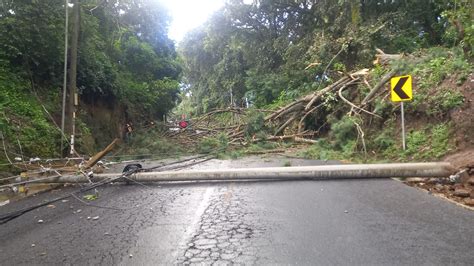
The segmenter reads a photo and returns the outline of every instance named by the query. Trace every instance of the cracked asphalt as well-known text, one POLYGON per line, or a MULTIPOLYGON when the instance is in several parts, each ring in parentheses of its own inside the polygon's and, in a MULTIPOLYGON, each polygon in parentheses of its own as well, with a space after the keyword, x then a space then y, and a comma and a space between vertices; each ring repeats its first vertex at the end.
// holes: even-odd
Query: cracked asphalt
MULTIPOLYGON (((99 188, 99 199, 90 203, 98 206, 88 206, 74 198, 32 211, 0 227, 0 265, 204 265, 226 265, 230 264, 251 265, 297 264, 312 265, 471 265, 474 260, 474 212, 467 210, 391 179, 371 179, 373 180, 246 182, 220 182, 137 185, 115 184, 99 188)), ((230 161, 213 160, 193 167, 199 169, 233 167, 282 166, 289 161, 292 166, 303 165, 337 163, 272 157, 268 158, 253 157, 230 161)), ((12 203, 0 208, 1 214, 70 192, 78 188, 63 188, 12 203)))

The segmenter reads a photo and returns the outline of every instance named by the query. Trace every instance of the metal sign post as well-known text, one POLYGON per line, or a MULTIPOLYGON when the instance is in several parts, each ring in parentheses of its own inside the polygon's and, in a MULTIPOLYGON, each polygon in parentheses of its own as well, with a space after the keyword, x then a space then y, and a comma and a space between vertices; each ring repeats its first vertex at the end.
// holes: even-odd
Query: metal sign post
POLYGON ((403 150, 406 150, 406 138, 405 129, 404 106, 404 101, 410 101, 413 99, 412 86, 412 78, 409 74, 405 76, 393 77, 391 80, 391 98, 392 102, 400 102, 401 110, 402 137, 403 150))
POLYGON ((402 132, 402 140, 403 150, 406 150, 406 144, 405 127, 404 110, 404 104, 402 100, 401 105, 401 116, 402 132))

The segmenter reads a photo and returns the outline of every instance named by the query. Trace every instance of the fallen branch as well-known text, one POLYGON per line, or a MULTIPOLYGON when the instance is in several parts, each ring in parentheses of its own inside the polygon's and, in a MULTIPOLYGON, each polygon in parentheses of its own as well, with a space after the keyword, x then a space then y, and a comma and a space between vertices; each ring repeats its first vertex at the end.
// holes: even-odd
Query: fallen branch
POLYGON ((358 133, 358 139, 360 135, 360 138, 362 142, 364 153, 365 154, 367 154, 367 151, 365 141, 365 134, 364 132, 358 123, 354 121, 354 123, 356 126, 358 133))
POLYGON ((306 143, 314 144, 318 143, 318 141, 310 139, 303 138, 295 136, 294 139, 295 142, 299 142, 306 143))
POLYGON ((295 120, 296 120, 297 116, 297 114, 295 114, 282 125, 276 130, 275 135, 277 135, 284 131, 287 126, 295 120))
POLYGON ((393 69, 390 71, 382 77, 382 78, 374 87, 369 93, 362 101, 361 103, 361 107, 363 107, 367 104, 369 103, 372 98, 390 79, 397 74, 397 70, 393 69))
POLYGON ((85 164, 84 169, 87 169, 92 167, 93 166, 102 158, 113 149, 116 144, 120 141, 117 137, 113 142, 108 145, 104 150, 100 152, 95 155, 85 164))
POLYGON ((315 111, 320 107, 324 105, 324 103, 322 103, 314 107, 310 111, 306 112, 300 120, 298 126, 298 133, 300 133, 303 129, 303 125, 304 121, 308 115, 309 115, 315 111))
POLYGON ((375 56, 376 58, 373 63, 375 65, 379 64, 383 65, 387 65, 388 64, 392 61, 401 59, 403 56, 403 54, 388 54, 384 53, 381 49, 377 48, 376 49, 377 53, 375 56))
POLYGON ((348 83, 348 84, 344 86, 339 89, 338 94, 341 99, 348 104, 353 108, 357 109, 366 113, 377 117, 382 119, 382 117, 376 114, 366 110, 362 108, 357 106, 345 98, 342 94, 342 90, 352 84, 350 83, 348 83))
POLYGON ((304 110, 306 111, 310 110, 311 106, 322 96, 328 92, 329 92, 334 89, 337 89, 338 86, 347 82, 351 80, 352 79, 348 76, 345 76, 333 84, 313 94, 306 106, 304 110))
POLYGON ((244 153, 249 154, 254 154, 252 155, 260 154, 277 153, 283 153, 287 150, 281 149, 276 149, 274 150, 270 150, 254 151, 247 151, 244 153))

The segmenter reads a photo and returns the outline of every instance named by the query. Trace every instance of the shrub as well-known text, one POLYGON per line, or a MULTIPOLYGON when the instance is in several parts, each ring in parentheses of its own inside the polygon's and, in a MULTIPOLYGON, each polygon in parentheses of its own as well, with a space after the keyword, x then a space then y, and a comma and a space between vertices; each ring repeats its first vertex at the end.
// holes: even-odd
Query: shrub
POLYGON ((427 154, 427 156, 434 158, 439 158, 446 154, 448 152, 453 148, 453 146, 450 142, 450 124, 438 124, 440 125, 435 125, 431 130, 431 148, 427 154))
POLYGON ((265 131, 265 126, 264 115, 260 112, 258 112, 254 111, 256 112, 251 112, 247 118, 245 130, 245 134, 247 137, 251 137, 260 132, 265 131))
MULTIPOLYGON (((20 153, 18 142, 20 142, 24 156, 50 157, 58 154, 60 134, 59 130, 51 124, 49 120, 45 115, 40 102, 34 97, 28 96, 30 85, 28 81, 11 72, 0 65, 0 127, 6 143, 13 152, 20 153)), ((47 89, 43 93, 48 94, 47 89)))
POLYGON ((334 146, 337 148, 341 148, 347 144, 347 142, 351 141, 357 137, 357 131, 353 121, 352 118, 348 117, 343 117, 343 118, 336 122, 332 122, 331 129, 331 135, 335 141, 334 146))
POLYGON ((223 133, 215 137, 209 137, 204 139, 199 143, 198 147, 198 151, 202 153, 218 153, 225 152, 228 148, 228 137, 223 133))

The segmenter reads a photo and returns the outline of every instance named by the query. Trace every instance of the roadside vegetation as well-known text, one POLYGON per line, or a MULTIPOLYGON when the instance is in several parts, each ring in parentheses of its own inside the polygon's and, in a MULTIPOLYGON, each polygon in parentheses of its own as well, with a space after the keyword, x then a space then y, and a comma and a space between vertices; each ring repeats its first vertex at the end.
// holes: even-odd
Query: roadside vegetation
MULTIPOLYGON (((382 88, 364 108, 374 114, 357 113, 334 91, 326 93, 320 98, 322 106, 304 119, 304 129, 312 133, 311 137, 316 143, 298 147, 298 156, 317 159, 337 159, 355 161, 412 161, 435 160, 457 150, 473 147, 466 139, 472 138, 473 124, 461 123, 460 113, 467 118, 473 114, 470 105, 472 98, 473 49, 472 6, 468 1, 388 1, 361 2, 357 1, 284 3, 269 1, 258 1, 252 4, 232 1, 203 26, 188 35, 179 50, 183 58, 187 94, 182 103, 188 112, 198 116, 217 109, 244 107, 249 103, 253 108, 276 111, 315 91, 320 91, 350 73, 365 68, 370 70, 366 77, 342 92, 342 96, 359 105, 372 88, 393 70, 392 76, 409 74, 413 76, 414 101, 405 103, 407 130, 407 149, 403 151, 401 142, 400 105, 390 101, 389 82, 384 84, 382 88), (388 54, 380 56, 375 64, 376 48, 388 54)), ((292 138, 278 140, 277 136, 289 136, 296 133, 296 123, 291 124, 275 135, 275 124, 264 121, 265 113, 248 111, 244 116, 244 135, 238 142, 245 147, 229 146, 234 154, 244 154, 250 151, 283 149, 290 150, 292 138)), ((234 131, 227 134, 229 142, 236 144, 234 131)))
MULTIPOLYGON (((84 0, 80 2, 80 12, 77 76, 77 88, 79 95, 79 110, 76 128, 76 147, 79 154, 91 155, 103 148, 116 137, 122 137, 125 124, 131 121, 136 124, 162 119, 175 105, 178 98, 181 68, 173 42, 167 36, 167 27, 170 19, 165 10, 155 1, 137 0, 104 1, 84 0)), ((0 137, 3 141, 0 163, 3 170, 15 157, 27 160, 32 157, 55 158, 68 154, 68 143, 63 141, 64 150, 60 152, 61 142, 60 132, 64 58, 65 7, 63 0, 19 1, 6 1, 0 2, 0 137)), ((79 1, 71 0, 69 8, 69 63, 71 58, 73 23, 73 4, 79 1)))
MULTIPOLYGON (((331 128, 327 136, 323 137, 319 143, 299 153, 302 157, 318 159, 342 159, 356 161, 387 160, 394 161, 410 161, 435 160, 462 147, 465 141, 455 139, 455 131, 462 130, 472 130, 472 125, 467 128, 461 128, 452 121, 451 114, 462 110, 463 106, 469 104, 463 93, 472 89, 472 82, 467 79, 473 71, 472 64, 459 47, 451 48, 436 47, 419 51, 400 62, 394 62, 394 64, 403 64, 404 73, 411 73, 415 79, 414 84, 414 100, 405 104, 407 127, 407 149, 403 151, 401 141, 401 126, 399 105, 390 102, 388 87, 385 95, 374 102, 374 112, 383 118, 382 122, 371 121, 366 126, 365 136, 367 148, 367 154, 357 147, 358 134, 354 123, 347 117, 339 120, 331 121, 331 128)), ((379 78, 387 71, 379 70, 373 73, 375 79, 379 78)), ((465 113, 466 117, 472 113, 465 113)))
MULTIPOLYGON (((81 1, 78 75, 79 107, 76 142, 79 153, 91 155, 118 136, 125 141, 115 156, 170 156, 193 153, 214 153, 224 157, 235 157, 259 152, 284 150, 308 158, 359 161, 384 160, 413 161, 438 159, 451 152, 474 147, 472 98, 474 32, 471 1, 355 1, 279 1, 261 0, 250 3, 230 0, 204 24, 188 34, 178 47, 166 36, 170 17, 156 0, 131 0, 109 1, 88 0, 81 1), (406 104, 407 136, 407 150, 401 150, 400 105, 390 102, 387 82, 367 103, 364 99, 388 74, 397 75, 411 74, 414 79, 414 100, 406 104), (160 122, 165 115, 174 125, 183 113, 192 124, 187 133, 172 132, 169 125, 160 122), (301 112, 275 113, 300 99, 320 92, 301 112), (348 76, 341 91, 324 89, 348 76), (125 138, 125 125, 133 121, 134 131, 131 138, 125 138), (369 112, 364 112, 348 104, 343 98, 369 112), (152 120, 157 124, 151 129, 147 127, 152 120)), ((60 131, 64 51, 64 1, 57 0, 39 1, 3 1, 0 5, 0 123, 2 146, 0 157, 0 171, 4 170, 17 157, 26 160, 31 157, 58 157, 67 153, 67 142, 61 143, 60 131)))

